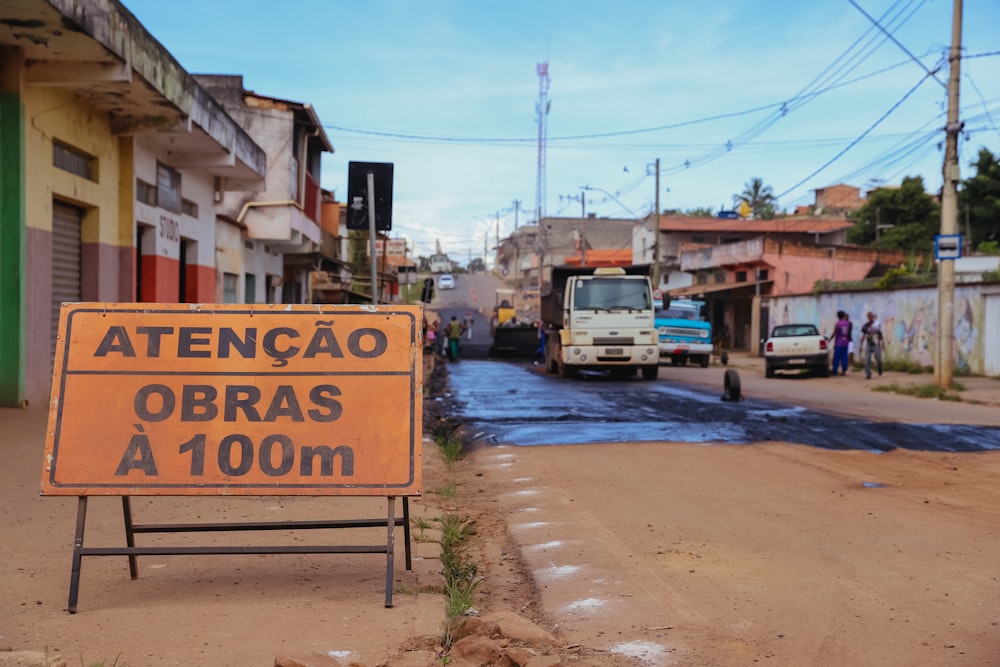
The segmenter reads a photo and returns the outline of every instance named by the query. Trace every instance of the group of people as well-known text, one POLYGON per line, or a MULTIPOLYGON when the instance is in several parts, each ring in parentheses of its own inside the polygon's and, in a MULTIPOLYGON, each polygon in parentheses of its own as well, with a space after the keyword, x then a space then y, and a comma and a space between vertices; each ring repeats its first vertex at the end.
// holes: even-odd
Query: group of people
MULTIPOLYGON (((878 375, 882 376, 883 368, 882 356, 885 344, 881 323, 870 310, 867 314, 867 321, 861 326, 861 340, 864 357, 864 367, 866 379, 871 379, 872 359, 874 358, 878 375)), ((853 324, 844 310, 837 312, 837 319, 833 333, 830 337, 834 343, 832 370, 833 375, 837 375, 840 368, 840 375, 846 374, 849 360, 853 363, 853 324)))
POLYGON ((440 331, 436 331, 434 326, 430 326, 425 319, 424 326, 424 335, 425 345, 428 349, 442 354, 452 361, 457 361, 459 357, 460 340, 464 334, 469 341, 472 337, 472 329, 474 321, 471 311, 467 311, 463 320, 459 321, 457 316, 452 316, 449 322, 441 324, 440 331))

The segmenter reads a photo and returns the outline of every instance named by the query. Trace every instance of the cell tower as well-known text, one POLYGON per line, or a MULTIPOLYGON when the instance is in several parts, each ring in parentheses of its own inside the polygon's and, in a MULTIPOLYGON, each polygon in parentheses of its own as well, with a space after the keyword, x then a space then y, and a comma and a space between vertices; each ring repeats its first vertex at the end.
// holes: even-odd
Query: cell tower
POLYGON ((546 155, 547 133, 547 118, 550 108, 550 102, 548 98, 549 85, 548 62, 537 63, 537 72, 539 79, 539 97, 536 106, 536 111, 538 127, 538 146, 536 192, 536 224, 540 225, 546 213, 545 209, 546 203, 546 155))

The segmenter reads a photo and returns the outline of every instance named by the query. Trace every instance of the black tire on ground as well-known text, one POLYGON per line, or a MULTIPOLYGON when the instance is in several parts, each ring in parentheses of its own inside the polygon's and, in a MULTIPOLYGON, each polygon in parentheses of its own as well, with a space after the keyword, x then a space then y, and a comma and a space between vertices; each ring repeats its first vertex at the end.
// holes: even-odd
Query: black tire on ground
POLYGON ((700 366, 703 368, 707 368, 709 365, 710 359, 709 355, 705 355, 700 358, 700 366))
POLYGON ((772 367, 768 366, 765 366, 765 377, 768 378, 774 378, 775 376, 775 371, 772 367))
POLYGON ((820 377, 830 377, 831 371, 830 366, 824 365, 818 369, 820 377))
POLYGON ((724 376, 724 387, 723 400, 732 401, 738 401, 742 399, 740 379, 736 369, 726 369, 724 376))
POLYGON ((557 360, 556 363, 558 375, 563 378, 571 378, 574 376, 575 372, 574 368, 570 365, 557 360))
POLYGON ((651 365, 645 365, 641 367, 642 379, 645 381, 649 381, 656 380, 658 373, 659 364, 653 364, 651 365))

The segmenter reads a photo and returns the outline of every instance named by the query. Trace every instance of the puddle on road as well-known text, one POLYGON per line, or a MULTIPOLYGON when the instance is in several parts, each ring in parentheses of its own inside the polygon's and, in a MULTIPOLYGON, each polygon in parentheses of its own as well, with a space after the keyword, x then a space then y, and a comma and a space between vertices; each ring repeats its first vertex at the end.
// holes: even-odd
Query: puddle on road
POLYGON ((449 386, 459 401, 458 416, 484 443, 522 446, 630 442, 674 442, 739 445, 767 441, 780 441, 832 449, 849 449, 880 453, 900 448, 922 451, 968 452, 1000 449, 1000 428, 959 424, 914 424, 868 421, 827 414, 800 406, 759 399, 724 403, 716 392, 667 381, 647 382, 636 379, 618 382, 599 379, 562 379, 540 372, 533 367, 493 361, 470 361, 449 368, 449 386))
POLYGON ((520 446, 617 442, 665 441, 694 443, 743 444, 750 442, 744 430, 738 426, 727 423, 638 422, 610 422, 602 423, 560 420, 556 429, 551 422, 514 422, 506 421, 501 424, 487 425, 477 424, 486 436, 485 441, 492 443, 515 443, 520 446))

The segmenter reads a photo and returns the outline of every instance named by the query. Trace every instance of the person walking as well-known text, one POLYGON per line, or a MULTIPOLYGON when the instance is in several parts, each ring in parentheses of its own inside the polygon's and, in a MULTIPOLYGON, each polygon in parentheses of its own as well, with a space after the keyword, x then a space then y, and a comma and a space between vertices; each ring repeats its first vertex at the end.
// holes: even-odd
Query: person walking
POLYGON ((450 321, 446 327, 446 331, 448 348, 448 356, 451 361, 457 361, 459 357, 459 345, 461 337, 464 332, 464 325, 458 321, 457 316, 453 315, 450 321))
POLYGON ((465 329, 466 335, 467 340, 471 341, 472 337, 472 329, 474 321, 470 311, 466 311, 464 320, 463 321, 463 325, 465 329))
POLYGON ((838 319, 834 327, 834 332, 832 336, 834 343, 834 348, 832 368, 833 375, 837 375, 839 367, 841 370, 840 375, 846 375, 848 364, 848 352, 850 343, 852 336, 852 323, 850 322, 848 314, 844 311, 838 311, 837 314, 838 319))
POLYGON ((882 358, 885 345, 881 322, 876 317, 875 313, 869 311, 867 314, 867 321, 861 328, 865 359, 864 366, 866 379, 871 379, 871 364, 873 355, 876 361, 878 375, 881 376, 883 371, 883 363, 882 358))

